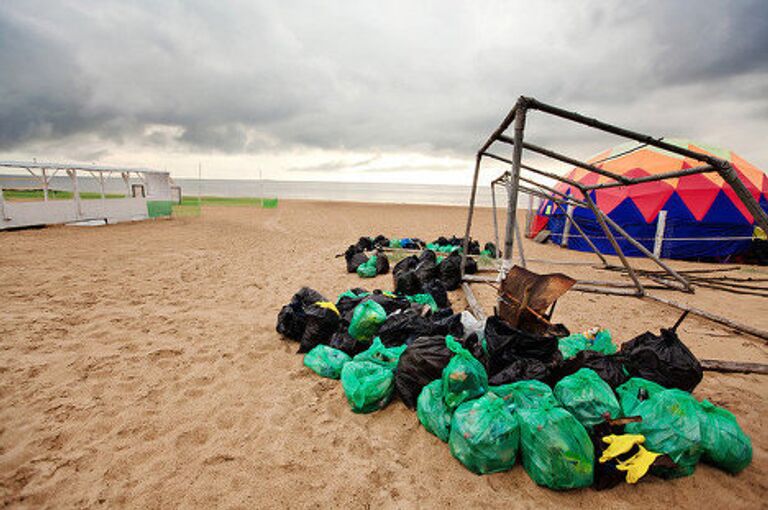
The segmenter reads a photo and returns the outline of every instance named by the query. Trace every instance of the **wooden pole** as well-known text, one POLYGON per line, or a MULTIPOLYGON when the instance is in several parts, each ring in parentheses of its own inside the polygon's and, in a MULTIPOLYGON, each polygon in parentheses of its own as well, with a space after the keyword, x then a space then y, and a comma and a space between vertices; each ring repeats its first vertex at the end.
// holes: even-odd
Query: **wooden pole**
POLYGON ((514 128, 514 141, 511 174, 507 184, 508 193, 507 214, 507 221, 505 233, 505 244, 503 256, 502 271, 506 271, 511 265, 513 255, 514 241, 514 231, 517 220, 517 206, 519 190, 519 180, 521 169, 521 163, 523 147, 523 140, 526 117, 526 108, 523 106, 518 108, 515 115, 514 128))
POLYGON ((470 196, 469 208, 461 258, 461 275, 464 276, 464 270, 468 253, 468 248, 470 239, 472 223, 474 213, 476 196, 479 174, 482 156, 479 152, 476 157, 472 186, 470 196))
POLYGON ((574 204, 568 204, 567 209, 566 216, 566 220, 561 238, 561 246, 567 248, 568 244, 568 239, 570 231, 572 221, 571 219, 573 214, 574 208, 574 204))
POLYGON ((636 272, 628 262, 618 243, 606 223, 606 218, 598 209, 587 192, 584 193, 585 201, 595 216, 614 249, 635 285, 637 289, 637 294, 641 296, 645 294, 642 284, 637 276, 636 272))
POLYGON ((662 210, 658 213, 657 220, 657 227, 656 231, 654 244, 653 253, 655 257, 661 257, 663 240, 665 231, 667 212, 666 210, 662 210))
POLYGON ((768 365, 759 363, 739 362, 705 359, 700 359, 700 363, 703 369, 709 371, 713 371, 727 373, 747 373, 768 374, 768 365))
POLYGON ((731 328, 758 337, 768 344, 768 331, 762 330, 709 312, 673 301, 668 299, 650 295, 644 295, 645 298, 671 306, 678 309, 683 310, 731 328))
POLYGON ((470 310, 476 319, 480 321, 486 319, 486 316, 482 309, 473 292, 469 284, 464 281, 461 285, 467 301, 470 310))
POLYGON ((498 257, 499 241, 499 234, 497 214, 497 210, 495 190, 495 181, 491 185, 492 211, 493 218, 494 238, 497 253, 494 253, 494 258, 498 257))

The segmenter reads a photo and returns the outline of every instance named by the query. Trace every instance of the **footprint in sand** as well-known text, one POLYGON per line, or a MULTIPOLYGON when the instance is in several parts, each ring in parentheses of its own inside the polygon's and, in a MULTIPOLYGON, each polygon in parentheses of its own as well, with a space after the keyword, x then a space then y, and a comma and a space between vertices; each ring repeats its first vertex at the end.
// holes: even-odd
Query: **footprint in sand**
POLYGON ((175 442, 175 446, 180 449, 187 448, 193 448, 201 446, 207 443, 209 434, 205 428, 201 427, 198 427, 182 433, 178 436, 175 442))

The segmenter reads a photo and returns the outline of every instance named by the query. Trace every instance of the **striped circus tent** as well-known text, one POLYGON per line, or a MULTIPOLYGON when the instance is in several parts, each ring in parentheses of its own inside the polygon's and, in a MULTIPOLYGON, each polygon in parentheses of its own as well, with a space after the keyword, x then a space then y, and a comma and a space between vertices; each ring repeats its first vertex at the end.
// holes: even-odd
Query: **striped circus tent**
MULTIPOLYGON (((631 235, 649 249, 653 248, 660 211, 667 211, 661 257, 681 259, 714 258, 722 260, 745 251, 749 248, 754 230, 754 219, 730 186, 716 172, 652 182, 590 191, 590 196, 601 210, 607 214, 631 235)), ((631 142, 600 153, 588 161, 595 166, 625 176, 634 178, 700 166, 704 163, 660 149, 631 142)), ((750 192, 764 210, 768 211, 768 175, 733 152, 685 140, 665 139, 669 143, 698 152, 703 152, 730 162, 750 192)), ((531 235, 535 236, 542 228, 550 229, 553 242, 561 244, 566 218, 562 211, 546 201, 540 206, 532 225, 531 235)), ((578 208, 574 212, 575 219, 603 253, 614 254, 613 249, 590 210, 578 208)), ((567 175, 570 179, 585 185, 613 182, 610 178, 576 167, 567 175)), ((567 246, 575 250, 590 251, 589 245, 575 231, 570 230, 567 246)), ((583 198, 579 190, 565 183, 558 183, 557 190, 578 198, 583 198)), ((641 252, 620 238, 620 246, 626 255, 639 256, 641 252)))

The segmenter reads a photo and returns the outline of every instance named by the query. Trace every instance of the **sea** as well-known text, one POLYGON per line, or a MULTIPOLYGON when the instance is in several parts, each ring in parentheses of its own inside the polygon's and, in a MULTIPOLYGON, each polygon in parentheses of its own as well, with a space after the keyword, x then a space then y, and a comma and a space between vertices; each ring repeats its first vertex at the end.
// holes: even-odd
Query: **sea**
MULTIPOLYGON (((181 187, 183 196, 256 197, 329 201, 375 202, 380 203, 449 205, 468 206, 471 186, 430 184, 370 183, 304 181, 212 179, 191 179, 177 178, 173 180, 181 187)), ((29 176, 1 175, 0 186, 6 189, 40 187, 39 183, 29 176)), ((94 179, 80 176, 77 181, 81 191, 99 192, 98 182, 94 179)), ((125 193, 125 186, 121 179, 113 178, 106 181, 104 190, 108 193, 125 193)), ((478 188, 476 203, 480 206, 491 206, 490 187, 486 185, 478 188)), ((71 191, 71 182, 67 177, 57 176, 51 180, 51 189, 71 191)), ((497 190, 497 205, 504 208, 505 196, 502 190, 497 190)), ((527 202, 521 197, 518 207, 523 207, 527 202)))

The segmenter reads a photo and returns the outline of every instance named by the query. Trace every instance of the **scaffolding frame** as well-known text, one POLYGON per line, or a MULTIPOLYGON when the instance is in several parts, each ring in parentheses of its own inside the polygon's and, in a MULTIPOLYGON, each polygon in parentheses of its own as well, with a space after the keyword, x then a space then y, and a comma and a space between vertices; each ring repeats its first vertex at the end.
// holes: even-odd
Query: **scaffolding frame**
MULTIPOLYGON (((503 253, 498 276, 494 281, 501 281, 512 266, 513 251, 516 237, 522 265, 525 265, 517 216, 518 197, 521 191, 550 200, 562 209, 564 204, 568 223, 576 228, 605 267, 611 266, 568 211, 571 207, 591 210, 618 257, 626 273, 632 281, 632 289, 616 289, 617 285, 606 282, 593 282, 590 286, 576 285, 576 290, 609 294, 633 295, 642 297, 647 295, 645 286, 621 249, 613 230, 663 270, 663 275, 653 280, 669 289, 692 293, 694 289, 689 279, 675 270, 631 236, 597 206, 588 193, 594 190, 653 182, 716 171, 732 189, 760 227, 768 233, 768 217, 728 161, 700 152, 677 146, 658 138, 614 125, 548 104, 527 96, 521 96, 501 123, 476 153, 462 257, 462 270, 466 260, 474 213, 479 176, 484 159, 491 159, 510 165, 510 169, 491 182, 494 228, 494 233, 499 247, 498 224, 496 214, 495 187, 502 184, 507 190, 506 218, 503 253), (600 131, 638 142, 640 147, 651 146, 698 161, 701 165, 690 168, 634 178, 626 177, 524 140, 527 116, 530 111, 536 111, 600 131), (591 185, 585 185, 563 176, 536 168, 523 162, 524 150, 610 178, 613 182, 591 185), (524 176, 523 169, 537 177, 548 178, 579 190, 583 198, 565 194, 533 178, 524 176), (511 159, 488 151, 497 142, 513 147, 511 159), (512 127, 513 137, 505 134, 512 127)), ((478 281, 478 277, 470 278, 463 274, 465 282, 478 281)))

